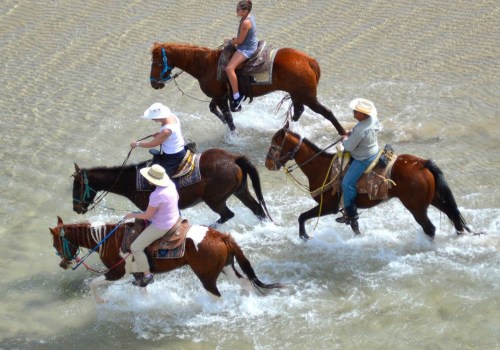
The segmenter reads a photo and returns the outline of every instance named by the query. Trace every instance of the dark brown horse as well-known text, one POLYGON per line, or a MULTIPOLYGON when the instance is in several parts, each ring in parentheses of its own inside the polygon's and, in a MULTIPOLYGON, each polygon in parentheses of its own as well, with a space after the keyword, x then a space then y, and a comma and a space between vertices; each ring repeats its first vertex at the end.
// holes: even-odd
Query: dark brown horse
MULTIPOLYGON (((435 228, 427 214, 428 206, 432 205, 447 215, 459 235, 465 231, 471 232, 459 210, 451 190, 445 180, 442 172, 432 160, 426 160, 412 155, 404 154, 397 157, 392 170, 391 178, 397 185, 390 188, 388 194, 388 198, 399 198, 402 204, 407 208, 429 237, 433 238, 435 234, 435 228)), ((267 155, 265 164, 268 170, 277 170, 288 161, 294 159, 309 181, 309 188, 311 192, 318 190, 323 186, 335 155, 325 152, 309 141, 290 131, 286 127, 279 130, 273 135, 270 148, 267 155)), ((310 218, 339 213, 339 194, 330 190, 312 197, 319 205, 299 215, 299 236, 304 239, 310 239, 305 229, 305 222, 310 218)), ((369 208, 379 204, 384 200, 370 200, 367 194, 358 193, 356 203, 359 208, 369 208)))
MULTIPOLYGON (((209 107, 211 112, 215 114, 219 119, 228 125, 231 131, 235 130, 232 116, 228 105, 229 93, 228 83, 217 80, 217 69, 219 58, 222 52, 222 47, 214 50, 209 48, 186 44, 176 43, 154 43, 152 50, 152 61, 150 77, 151 86, 155 89, 160 89, 165 86, 165 82, 171 79, 171 72, 174 67, 181 69, 197 79, 201 89, 211 100, 209 107)), ((282 48, 277 51, 273 65, 272 83, 268 85, 253 85, 250 89, 251 96, 261 96, 277 90, 288 92, 291 98, 294 110, 293 120, 298 121, 306 106, 315 112, 320 114, 331 122, 340 135, 344 135, 345 131, 333 114, 331 110, 320 103, 317 98, 317 87, 320 77, 320 68, 318 63, 315 59, 300 51, 290 48, 282 48)))
MULTIPOLYGON (((160 259, 148 256, 152 272, 157 274, 174 270, 188 264, 201 282, 206 290, 216 296, 221 296, 216 284, 218 278, 221 272, 238 281, 243 288, 251 291, 252 287, 268 289, 281 288, 282 284, 265 284, 258 279, 250 263, 231 235, 222 233, 212 228, 194 225, 189 229, 186 239, 185 252, 183 256, 178 258, 160 259), (243 277, 234 266, 236 261, 247 278, 243 277)), ((79 260, 78 256, 81 247, 94 250, 99 244, 99 248, 96 252, 104 265, 108 268, 107 272, 91 281, 91 289, 96 302, 100 303, 104 301, 98 292, 97 287, 102 284, 108 283, 127 277, 131 272, 131 262, 133 255, 123 253, 120 248, 126 227, 134 226, 133 222, 122 224, 117 228, 117 224, 108 224, 100 226, 93 226, 88 223, 64 224, 59 216, 57 226, 49 229, 53 238, 53 246, 61 259, 60 267, 67 270, 79 260)))
MULTIPOLYGON (((195 205, 203 201, 215 212, 221 216, 215 224, 221 224, 234 217, 234 213, 227 207, 226 201, 233 194, 260 219, 271 218, 269 214, 263 197, 259 175, 257 169, 245 156, 236 154, 217 148, 212 148, 201 153, 200 162, 201 181, 197 183, 179 189, 179 208, 184 209, 195 205), (257 200, 250 193, 247 182, 247 175, 250 177, 257 200)), ((146 166, 146 162, 134 165, 120 166, 108 168, 102 167, 81 169, 76 163, 73 184, 73 210, 81 215, 87 212, 89 205, 93 203, 97 193, 101 191, 109 192, 124 196, 130 200, 141 210, 146 210, 149 200, 150 191, 139 191, 136 186, 136 178, 138 170, 146 166)))

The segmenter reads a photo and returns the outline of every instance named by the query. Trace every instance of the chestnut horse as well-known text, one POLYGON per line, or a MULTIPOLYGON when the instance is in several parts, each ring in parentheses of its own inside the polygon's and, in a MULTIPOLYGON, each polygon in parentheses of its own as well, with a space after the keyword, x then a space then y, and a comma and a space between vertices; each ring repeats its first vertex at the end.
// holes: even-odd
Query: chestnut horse
MULTIPOLYGON (((186 239, 184 256, 177 258, 161 259, 148 256, 151 272, 158 274, 174 270, 186 265, 190 266, 207 291, 218 297, 221 296, 216 284, 218 278, 221 272, 238 281, 243 288, 250 290, 254 287, 261 292, 260 288, 269 289, 284 287, 280 283, 266 284, 258 279, 250 263, 232 236, 204 226, 192 225, 189 230, 186 239), (243 277, 234 266, 235 260, 247 278, 243 277)), ((96 288, 100 285, 128 277, 131 272, 131 266, 132 254, 126 254, 121 251, 121 246, 126 227, 133 227, 134 223, 130 222, 117 226, 117 224, 107 224, 100 226, 94 226, 89 223, 64 224, 59 216, 57 226, 49 229, 53 238, 53 246, 61 259, 59 266, 66 270, 79 261, 78 255, 81 248, 94 249, 99 245, 98 253, 101 260, 108 270, 102 275, 92 280, 90 284, 93 296, 98 303, 105 302, 96 288)))
MULTIPOLYGON (((228 104, 229 98, 229 87, 227 83, 217 80, 217 71, 219 59, 223 48, 214 49, 181 43, 154 43, 151 51, 152 57, 150 80, 151 86, 155 89, 160 89, 165 86, 165 82, 171 79, 171 72, 174 67, 181 69, 197 79, 201 89, 211 100, 209 106, 210 111, 216 115, 220 120, 227 124, 231 131, 236 130, 228 104)), ((331 122, 341 136, 346 132, 330 110, 317 100, 317 88, 320 77, 320 68, 318 62, 313 58, 302 52, 292 48, 282 48, 277 51, 273 64, 272 83, 268 85, 251 85, 250 90, 251 96, 261 96, 277 90, 288 92, 291 98, 294 110, 293 120, 298 121, 304 110, 304 105, 308 107, 315 112, 320 114, 331 122)))
MULTIPOLYGON (((391 176, 396 185, 389 188, 388 198, 399 198, 402 204, 410 211, 414 218, 421 226, 428 237, 433 238, 435 234, 435 228, 427 214, 428 206, 432 205, 447 215, 453 224, 458 234, 462 234, 465 230, 471 232, 459 210, 451 190, 444 178, 442 171, 438 168, 432 160, 427 160, 408 154, 398 156, 393 166, 391 176)), ((273 135, 270 148, 266 157, 265 166, 270 170, 278 170, 288 161, 294 159, 309 181, 309 190, 312 192, 319 189, 323 186, 335 155, 325 152, 308 140, 289 130, 285 127, 279 130, 273 135)), ((306 240, 310 238, 305 229, 305 222, 310 218, 339 213, 339 193, 329 190, 312 197, 319 205, 299 215, 298 219, 299 225, 299 236, 306 240)), ((379 204, 384 200, 370 200, 367 194, 358 193, 355 204, 360 208, 370 208, 379 204)))
MULTIPOLYGON (((215 225, 222 224, 232 218, 234 214, 227 206, 226 201, 233 194, 260 219, 270 218, 262 192, 259 174, 256 168, 245 156, 232 153, 222 149, 213 148, 205 151, 200 155, 200 165, 201 181, 197 183, 179 189, 179 208, 184 209, 195 205, 203 201, 215 212, 220 216, 215 225), (257 200, 250 193, 247 182, 247 175, 250 177, 257 200)), ((141 210, 146 210, 149 202, 150 191, 138 190, 136 186, 136 178, 138 170, 146 166, 146 162, 134 165, 120 166, 108 168, 102 167, 81 169, 76 163, 73 184, 73 210, 80 214, 86 213, 90 204, 92 204, 98 192, 103 191, 109 192, 124 196, 130 200, 141 210)))

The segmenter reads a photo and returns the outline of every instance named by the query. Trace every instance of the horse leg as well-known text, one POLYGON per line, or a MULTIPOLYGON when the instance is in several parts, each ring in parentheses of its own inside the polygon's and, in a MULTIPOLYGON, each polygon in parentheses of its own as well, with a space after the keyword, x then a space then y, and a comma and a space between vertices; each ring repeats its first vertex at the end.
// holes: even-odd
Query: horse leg
POLYGON ((414 218, 424 231, 425 234, 431 239, 433 239, 435 235, 435 227, 432 223, 427 214, 427 207, 422 209, 416 209, 408 207, 407 208, 412 214, 414 218))
POLYGON ((312 238, 307 233, 305 227, 305 222, 310 219, 314 217, 324 216, 331 214, 335 214, 338 210, 336 211, 332 208, 325 207, 321 208, 319 205, 299 215, 298 221, 299 223, 299 237, 306 241, 312 238))
POLYGON ((213 98, 210 102, 209 107, 210 111, 214 114, 225 124, 227 123, 225 118, 219 111, 217 104, 213 98))
POLYGON ((265 219, 267 216, 262 207, 255 199, 251 194, 247 186, 245 186, 245 188, 233 194, 248 208, 261 220, 265 219))
POLYGON ((210 201, 205 201, 211 210, 219 214, 220 218, 217 220, 215 224, 214 224, 210 226, 214 228, 226 222, 235 216, 235 214, 227 207, 226 203, 226 199, 223 199, 223 201, 217 204, 211 203, 208 202, 210 201))
POLYGON ((293 101, 293 105, 294 113, 292 119, 295 122, 297 122, 303 113, 305 109, 303 104, 293 101))
POLYGON ((338 121, 331 110, 326 107, 319 102, 316 97, 314 97, 314 101, 306 104, 309 108, 315 112, 320 114, 324 117, 331 122, 336 129, 339 134, 340 135, 344 135, 347 133, 346 132, 342 126, 338 121))
POLYGON ((112 282, 108 280, 106 280, 106 276, 102 275, 100 276, 95 278, 90 282, 90 286, 92 294, 94 299, 97 304, 101 304, 105 303, 105 300, 101 295, 98 290, 98 287, 103 284, 107 284, 112 282))
POLYGON ((224 98, 225 99, 221 99, 216 102, 214 102, 218 108, 219 108, 222 113, 222 118, 217 114, 216 114, 223 122, 223 123, 227 124, 230 130, 230 131, 235 132, 236 128, 234 124, 233 119, 231 112, 229 108, 228 99, 224 98))

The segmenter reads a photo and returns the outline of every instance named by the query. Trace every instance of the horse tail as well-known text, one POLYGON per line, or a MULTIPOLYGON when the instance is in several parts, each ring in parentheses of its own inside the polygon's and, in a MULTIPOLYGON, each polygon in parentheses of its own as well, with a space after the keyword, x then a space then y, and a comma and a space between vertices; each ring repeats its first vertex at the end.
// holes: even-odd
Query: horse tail
MULTIPOLYGON (((255 288, 263 294, 262 290, 259 288, 270 289, 283 288, 284 285, 277 283, 267 284, 260 281, 255 272, 249 261, 246 257, 241 249, 232 236, 228 234, 224 236, 223 240, 228 247, 231 255, 235 257, 238 264, 243 272, 247 277, 255 288)), ((244 278, 238 271, 235 267, 234 263, 234 259, 230 259, 231 265, 232 268, 238 278, 244 278)))
POLYGON ((316 76, 316 83, 318 83, 320 79, 321 73, 321 72, 319 64, 316 59, 310 57, 308 61, 309 65, 315 74, 316 76))
MULTIPOLYGON (((243 170, 244 174, 248 174, 252 182, 252 185, 259 204, 264 212, 266 217, 273 221, 270 215, 262 193, 262 191, 259 174, 256 168, 250 161, 247 157, 243 156, 239 156, 235 161, 238 166, 243 170)), ((246 181, 246 176, 244 176, 244 181, 246 181)))
POLYGON ((430 171, 434 177, 436 190, 433 201, 435 206, 446 214, 453 223, 458 233, 463 232, 463 228, 469 232, 472 232, 459 210, 453 194, 440 168, 430 159, 424 163, 424 167, 430 171))

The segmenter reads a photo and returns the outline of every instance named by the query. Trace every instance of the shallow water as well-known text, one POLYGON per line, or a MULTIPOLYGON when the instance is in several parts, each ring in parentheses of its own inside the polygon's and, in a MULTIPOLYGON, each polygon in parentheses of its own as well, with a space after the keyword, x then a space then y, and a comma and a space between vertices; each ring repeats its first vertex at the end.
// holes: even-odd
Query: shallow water
MULTIPOLYGON (((335 223, 333 216, 308 221, 307 229, 315 238, 305 244, 298 237, 297 216, 314 205, 312 200, 281 172, 269 172, 263 165, 272 134, 283 125, 285 109, 275 112, 283 93, 274 93, 244 105, 244 112, 234 115, 239 134, 235 139, 208 109, 208 98, 200 91, 197 81, 185 73, 159 92, 149 87, 150 47, 154 41, 186 42, 214 48, 236 32, 235 1, 172 1, 167 4, 139 1, 47 1, 33 2, 7 0, 0 3, 0 56, 3 67, 0 77, 0 122, 2 137, 0 260, 2 266, 0 336, 0 349, 132 348, 157 349, 289 349, 316 348, 341 349, 500 349, 499 179, 500 132, 497 127, 500 73, 500 7, 494 1, 338 1, 258 1, 254 5, 259 37, 278 47, 295 47, 318 59, 322 70, 318 98, 332 109, 342 123, 353 122, 347 103, 357 96, 374 100, 384 127, 379 143, 391 143, 399 153, 409 153, 433 159, 445 174, 464 217, 475 231, 486 231, 487 235, 457 237, 446 217, 433 208, 429 214, 438 231, 432 243, 397 199, 361 213, 362 237, 354 237, 349 228, 335 223), (100 290, 110 302, 95 306, 87 284, 94 275, 82 268, 72 272, 59 269, 47 228, 55 226, 57 214, 67 223, 88 220, 94 222, 117 221, 134 206, 121 197, 108 195, 100 208, 82 217, 72 211, 71 188, 74 162, 84 167, 120 165, 127 154, 129 142, 155 132, 155 126, 139 119, 144 109, 157 100, 167 105, 181 118, 185 136, 196 141, 200 150, 216 146, 247 155, 259 169, 265 198, 274 221, 261 223, 234 198, 228 203, 237 216, 220 229, 232 233, 263 282, 285 282, 289 287, 263 296, 243 293, 237 285, 222 276, 218 282, 223 298, 214 302, 188 268, 157 277, 147 296, 120 282, 100 290)), ((293 129, 324 147, 336 139, 334 127, 308 109, 293 129)), ((202 204, 182 212, 190 221, 200 224, 212 224, 218 216, 202 204)), ((149 155, 143 149, 132 152, 131 162, 143 161, 149 155)), ((96 268, 101 266, 94 255, 87 261, 96 268)))

